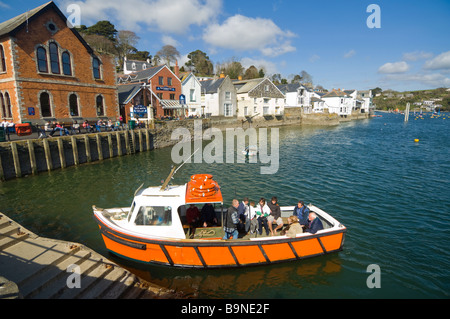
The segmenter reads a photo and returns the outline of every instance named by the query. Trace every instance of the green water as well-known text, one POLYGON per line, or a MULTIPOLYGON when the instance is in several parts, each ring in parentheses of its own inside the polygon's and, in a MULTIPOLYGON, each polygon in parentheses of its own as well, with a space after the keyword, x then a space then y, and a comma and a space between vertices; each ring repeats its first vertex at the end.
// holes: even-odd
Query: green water
POLYGON ((134 192, 143 182, 147 185, 160 184, 170 171, 171 159, 171 148, 122 157, 10 181, 0 184, 0 211, 41 236, 79 242, 124 265, 140 276, 163 286, 182 291, 191 297, 210 298, 449 298, 450 292, 450 193, 448 189, 450 178, 450 119, 448 114, 435 119, 426 114, 422 120, 411 116, 407 124, 400 115, 382 113, 382 117, 345 123, 335 127, 280 128, 280 159, 278 172, 273 175, 260 175, 261 164, 187 164, 175 175, 174 183, 186 183, 190 175, 197 173, 212 173, 221 186, 226 205, 234 196, 254 198, 277 196, 281 205, 293 205, 300 199, 318 206, 331 214, 348 228, 343 252, 291 263, 240 269, 206 270, 171 269, 159 266, 138 266, 116 259, 106 251, 92 215, 92 204, 100 207, 129 206, 134 192), (370 274, 366 268, 372 264, 380 266, 380 288, 368 288, 366 281, 370 274))

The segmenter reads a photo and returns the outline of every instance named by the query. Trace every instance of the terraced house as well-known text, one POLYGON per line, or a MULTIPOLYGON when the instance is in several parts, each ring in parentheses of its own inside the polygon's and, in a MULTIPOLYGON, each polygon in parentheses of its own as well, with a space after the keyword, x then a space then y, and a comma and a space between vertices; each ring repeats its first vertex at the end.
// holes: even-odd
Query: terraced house
POLYGON ((109 118, 116 119, 119 115, 117 95, 117 88, 115 82, 115 66, 113 57, 96 53, 84 40, 76 30, 68 27, 66 18, 59 8, 51 1, 41 6, 0 24, 0 110, 2 120, 11 120, 15 123, 29 122, 40 124, 51 121, 95 120, 99 118, 109 118))

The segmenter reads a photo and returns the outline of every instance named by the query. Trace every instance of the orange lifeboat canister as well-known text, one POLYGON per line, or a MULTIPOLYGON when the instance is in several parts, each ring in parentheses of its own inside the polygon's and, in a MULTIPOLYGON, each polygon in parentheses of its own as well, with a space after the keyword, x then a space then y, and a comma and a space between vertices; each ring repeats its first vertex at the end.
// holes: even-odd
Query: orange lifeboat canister
POLYGON ((15 126, 16 134, 19 136, 27 136, 32 134, 32 129, 30 124, 28 123, 25 123, 21 124, 15 124, 15 126))
POLYGON ((188 182, 186 196, 186 203, 195 203, 218 202, 222 202, 222 197, 219 185, 213 180, 213 176, 209 174, 198 174, 191 176, 191 180, 188 182))

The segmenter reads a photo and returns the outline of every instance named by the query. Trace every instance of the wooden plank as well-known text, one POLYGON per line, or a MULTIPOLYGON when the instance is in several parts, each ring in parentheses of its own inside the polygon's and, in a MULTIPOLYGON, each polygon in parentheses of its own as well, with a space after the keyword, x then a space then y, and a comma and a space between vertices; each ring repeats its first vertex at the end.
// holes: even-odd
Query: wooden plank
POLYGON ((32 171, 32 174, 35 175, 37 174, 37 167, 35 154, 33 141, 31 140, 27 140, 28 149, 29 151, 30 163, 32 171))
POLYGON ((118 151, 118 155, 121 156, 123 155, 122 150, 121 143, 121 139, 119 131, 117 131, 116 134, 116 138, 118 151))
POLYGON ((109 158, 112 158, 114 153, 113 152, 112 135, 111 137, 112 133, 108 133, 108 137, 109 153, 109 158))
POLYGON ((62 138, 58 138, 57 141, 59 157, 60 157, 61 168, 66 168, 66 164, 64 150, 63 142, 62 138))
POLYGON ((90 144, 88 135, 86 135, 84 136, 85 142, 85 148, 87 160, 87 162, 91 162, 92 161, 91 156, 90 148, 90 144))
POLYGON ((16 177, 20 178, 22 175, 20 166, 20 162, 17 147, 17 143, 15 142, 11 142, 11 147, 13 158, 14 165, 16 174, 16 177))
POLYGON ((47 166, 47 170, 49 171, 53 170, 52 159, 49 144, 48 139, 43 139, 43 144, 45 155, 47 166))
POLYGON ((76 136, 71 136, 71 140, 73 153, 74 161, 74 165, 79 165, 79 157, 77 145, 77 141, 75 137, 76 136))
POLYGON ((96 138, 98 154, 98 160, 103 160, 102 146, 101 142, 101 138, 100 134, 96 134, 96 138))

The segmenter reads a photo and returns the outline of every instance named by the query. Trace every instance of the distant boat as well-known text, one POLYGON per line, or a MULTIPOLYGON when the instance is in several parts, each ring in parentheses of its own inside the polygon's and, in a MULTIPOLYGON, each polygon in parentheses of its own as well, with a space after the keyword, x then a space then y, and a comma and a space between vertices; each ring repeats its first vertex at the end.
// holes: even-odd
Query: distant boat
POLYGON ((242 152, 244 155, 249 156, 256 156, 258 154, 258 150, 257 146, 249 146, 245 148, 242 152))

